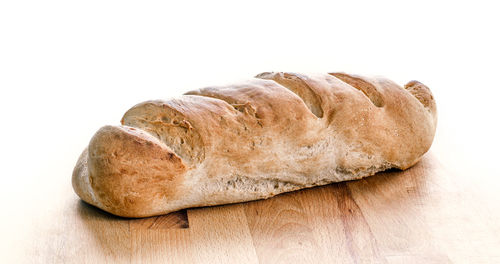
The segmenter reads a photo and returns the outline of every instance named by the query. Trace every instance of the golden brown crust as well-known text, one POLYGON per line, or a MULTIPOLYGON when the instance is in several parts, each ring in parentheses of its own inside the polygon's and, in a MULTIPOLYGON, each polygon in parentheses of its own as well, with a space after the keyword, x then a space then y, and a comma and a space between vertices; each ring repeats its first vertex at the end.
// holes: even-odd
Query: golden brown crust
POLYGON ((74 171, 73 180, 75 191, 84 200, 114 214, 131 217, 151 216, 189 207, 238 202, 270 197, 283 192, 345 180, 358 179, 392 167, 404 169, 414 165, 431 146, 436 124, 436 106, 430 90, 420 82, 412 81, 403 88, 384 78, 370 78, 339 73, 308 75, 292 73, 262 73, 247 82, 229 86, 209 87, 189 92, 176 99, 165 101, 148 101, 132 107, 122 118, 122 126, 107 126, 98 131, 89 144, 88 154, 83 153, 74 171))
POLYGON ((104 126, 96 133, 90 142, 88 156, 88 165, 89 181, 96 199, 100 204, 101 208, 114 214, 122 216, 139 216, 145 211, 154 211, 155 200, 168 200, 176 196, 181 189, 180 183, 187 168, 180 158, 170 149, 151 135, 131 127, 104 126))

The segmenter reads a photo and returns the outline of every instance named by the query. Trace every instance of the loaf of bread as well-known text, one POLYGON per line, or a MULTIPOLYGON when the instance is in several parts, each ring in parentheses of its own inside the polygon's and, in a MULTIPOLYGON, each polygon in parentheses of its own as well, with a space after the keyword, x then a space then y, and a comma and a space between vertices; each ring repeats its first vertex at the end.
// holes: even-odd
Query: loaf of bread
POLYGON ((105 126, 96 132, 77 162, 72 179, 74 190, 84 201, 113 214, 125 217, 144 217, 164 214, 184 208, 226 204, 268 198, 281 193, 336 182, 359 179, 390 168, 405 169, 415 164, 431 146, 436 126, 436 105, 430 90, 424 85, 414 80, 402 87, 384 78, 370 78, 340 73, 306 75, 294 73, 261 73, 248 81, 226 86, 209 87, 189 92, 175 99, 147 101, 136 105, 126 112, 118 126, 105 126))

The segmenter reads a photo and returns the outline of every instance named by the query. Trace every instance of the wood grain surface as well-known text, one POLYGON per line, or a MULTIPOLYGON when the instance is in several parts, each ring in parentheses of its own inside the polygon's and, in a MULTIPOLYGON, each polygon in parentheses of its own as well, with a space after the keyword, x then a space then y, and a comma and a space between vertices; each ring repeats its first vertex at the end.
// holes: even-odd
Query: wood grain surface
POLYGON ((461 184, 456 176, 445 168, 431 151, 417 165, 405 171, 391 170, 362 180, 340 183, 283 194, 271 199, 239 204, 185 210, 164 216, 141 219, 127 219, 116 217, 86 204, 77 198, 69 186, 61 194, 61 207, 37 221, 38 227, 31 236, 30 244, 25 245, 27 261, 41 263, 205 263, 472 263, 500 261, 498 211, 490 211, 488 205, 479 199, 478 193, 461 184))

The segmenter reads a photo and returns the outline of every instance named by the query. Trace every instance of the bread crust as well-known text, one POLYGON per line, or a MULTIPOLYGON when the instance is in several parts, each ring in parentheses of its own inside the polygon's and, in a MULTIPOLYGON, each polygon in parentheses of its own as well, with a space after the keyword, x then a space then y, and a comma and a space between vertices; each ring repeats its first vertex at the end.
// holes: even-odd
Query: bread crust
POLYGON ((378 77, 371 78, 340 73, 320 74, 278 73, 261 73, 249 81, 233 85, 212 87, 191 91, 176 99, 149 101, 136 105, 124 114, 121 126, 106 126, 97 131, 86 150, 81 155, 73 173, 73 186, 77 194, 85 201, 116 215, 128 217, 143 217, 164 214, 184 208, 231 203, 267 198, 280 193, 329 183, 362 178, 390 168, 405 169, 415 164, 432 144, 437 120, 435 101, 429 89, 417 81, 409 82, 404 88, 384 78, 378 77))

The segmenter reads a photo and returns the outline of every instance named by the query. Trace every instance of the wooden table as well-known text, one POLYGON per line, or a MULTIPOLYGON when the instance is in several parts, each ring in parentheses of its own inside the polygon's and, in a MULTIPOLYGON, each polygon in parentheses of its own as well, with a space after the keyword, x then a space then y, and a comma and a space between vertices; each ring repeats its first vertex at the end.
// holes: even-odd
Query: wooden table
POLYGON ((449 263, 500 263, 500 231, 499 206, 488 202, 474 186, 466 185, 431 151, 415 166, 405 171, 388 171, 362 180, 336 184, 284 194, 271 199, 232 205, 186 210, 159 217, 132 220, 119 218, 90 206, 79 200, 68 184, 57 196, 58 206, 35 221, 35 228, 24 245, 26 252, 22 257, 35 262, 54 263, 64 262, 91 263, 105 262, 144 263, 449 263))

